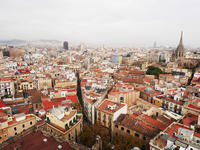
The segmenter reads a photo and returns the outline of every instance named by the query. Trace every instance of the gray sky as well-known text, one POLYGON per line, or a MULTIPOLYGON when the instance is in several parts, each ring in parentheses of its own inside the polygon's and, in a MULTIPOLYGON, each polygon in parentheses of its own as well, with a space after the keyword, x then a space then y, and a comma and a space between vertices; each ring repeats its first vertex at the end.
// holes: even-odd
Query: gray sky
POLYGON ((104 44, 124 46, 152 46, 155 40, 158 45, 164 45, 177 46, 179 39, 181 30, 184 30, 184 44, 194 47, 200 46, 200 0, 0 0, 0 40, 9 39, 15 39, 13 38, 28 40, 46 39, 65 40, 72 42, 85 42, 95 44, 104 44))

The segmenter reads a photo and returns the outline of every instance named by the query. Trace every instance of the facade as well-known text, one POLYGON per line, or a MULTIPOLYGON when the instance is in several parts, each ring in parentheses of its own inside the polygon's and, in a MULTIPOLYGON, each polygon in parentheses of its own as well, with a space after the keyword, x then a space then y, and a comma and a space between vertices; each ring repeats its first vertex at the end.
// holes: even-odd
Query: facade
POLYGON ((116 55, 114 55, 114 57, 113 55, 111 59, 112 63, 117 64, 121 64, 122 62, 122 56, 116 55))
POLYGON ((47 77, 42 77, 44 78, 38 78, 37 81, 37 87, 39 90, 42 89, 47 89, 52 88, 52 79, 47 77))
POLYGON ((27 79, 22 79, 18 81, 18 92, 21 92, 25 90, 26 91, 36 89, 36 87, 35 83, 32 78, 25 78, 27 79))
POLYGON ((123 103, 124 104, 117 103, 107 99, 105 100, 98 106, 96 110, 97 111, 96 115, 97 115, 96 119, 97 118, 96 122, 97 122, 104 126, 108 128, 111 128, 113 123, 117 118, 120 114, 126 114, 127 112, 127 105, 123 103))
POLYGON ((113 88, 108 95, 108 99, 109 99, 117 103, 125 103, 129 106, 132 106, 136 101, 139 97, 140 96, 140 92, 135 90, 133 86, 127 84, 123 84, 117 83, 116 86, 116 88, 113 88))
POLYGON ((77 80, 69 81, 71 80, 64 79, 60 80, 62 79, 56 79, 54 83, 54 88, 63 88, 67 87, 74 86, 76 87, 77 83, 77 80))
POLYGON ((10 137, 16 136, 18 134, 35 125, 37 121, 36 122, 36 117, 34 115, 28 114, 30 115, 26 115, 22 113, 21 114, 17 114, 10 118, 10 119, 2 121, 1 119, 1 121, 0 132, 3 134, 0 134, 0 141, 2 142, 6 140, 10 137))
POLYGON ((7 95, 14 95, 15 94, 15 90, 14 81, 12 77, 1 77, 0 80, 0 97, 7 95))

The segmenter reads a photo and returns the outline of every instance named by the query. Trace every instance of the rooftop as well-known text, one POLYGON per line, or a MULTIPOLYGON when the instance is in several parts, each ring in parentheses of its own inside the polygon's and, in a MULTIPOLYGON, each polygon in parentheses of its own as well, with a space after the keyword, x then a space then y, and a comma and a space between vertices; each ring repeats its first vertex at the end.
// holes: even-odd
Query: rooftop
POLYGON ((32 133, 28 135, 27 135, 13 143, 8 145, 1 150, 13 150, 15 147, 20 146, 20 150, 51 150, 55 150, 59 149, 58 146, 60 147, 62 146, 63 147, 59 150, 72 150, 72 149, 69 144, 65 142, 66 143, 60 143, 56 141, 53 137, 46 137, 39 131, 35 132, 37 133, 32 133), (59 146, 60 144, 61 146, 59 146))
POLYGON ((108 112, 113 113, 119 110, 126 105, 124 104, 119 104, 107 99, 108 100, 104 100, 99 106, 98 109, 103 110, 108 112))

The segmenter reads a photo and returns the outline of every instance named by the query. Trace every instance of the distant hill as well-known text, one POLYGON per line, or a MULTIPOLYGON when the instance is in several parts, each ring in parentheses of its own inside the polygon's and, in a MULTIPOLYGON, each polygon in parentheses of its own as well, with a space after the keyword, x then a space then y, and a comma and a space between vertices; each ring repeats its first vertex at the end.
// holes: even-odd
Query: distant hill
POLYGON ((13 39, 11 40, 0 40, 0 43, 5 44, 12 45, 19 44, 23 44, 27 42, 25 40, 13 39))

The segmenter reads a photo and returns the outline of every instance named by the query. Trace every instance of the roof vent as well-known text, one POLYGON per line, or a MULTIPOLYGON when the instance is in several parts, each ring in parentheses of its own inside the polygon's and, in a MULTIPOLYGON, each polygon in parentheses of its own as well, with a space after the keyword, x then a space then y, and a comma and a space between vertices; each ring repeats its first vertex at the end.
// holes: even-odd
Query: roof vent
POLYGON ((44 142, 48 142, 47 141, 46 137, 45 139, 43 139, 44 142))
POLYGON ((62 149, 62 145, 58 145, 58 149, 62 149))

